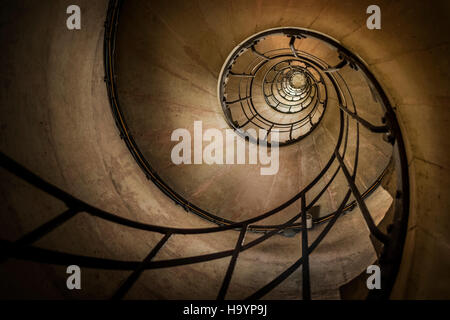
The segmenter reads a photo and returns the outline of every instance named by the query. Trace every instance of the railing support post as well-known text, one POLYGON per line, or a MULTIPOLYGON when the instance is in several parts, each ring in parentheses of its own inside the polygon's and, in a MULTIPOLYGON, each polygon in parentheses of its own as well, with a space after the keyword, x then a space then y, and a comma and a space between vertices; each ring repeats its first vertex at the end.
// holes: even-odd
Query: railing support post
POLYGON ((302 216, 301 220, 302 224, 302 256, 303 260, 302 271, 302 276, 303 300, 311 300, 310 277, 309 259, 308 244, 308 238, 307 219, 306 204, 305 195, 303 192, 301 199, 301 206, 302 216))
POLYGON ((228 267, 227 272, 225 276, 221 287, 218 296, 217 300, 224 300, 227 291, 230 283, 231 279, 237 260, 239 254, 241 250, 245 235, 247 231, 248 225, 244 225, 241 230, 234 250, 228 267))
POLYGON ((350 188, 357 202, 361 212, 371 233, 380 241, 384 244, 389 241, 389 237, 380 231, 375 224, 365 203, 356 185, 345 164, 339 153, 339 149, 336 149, 335 152, 336 157, 341 167, 346 178, 350 188))

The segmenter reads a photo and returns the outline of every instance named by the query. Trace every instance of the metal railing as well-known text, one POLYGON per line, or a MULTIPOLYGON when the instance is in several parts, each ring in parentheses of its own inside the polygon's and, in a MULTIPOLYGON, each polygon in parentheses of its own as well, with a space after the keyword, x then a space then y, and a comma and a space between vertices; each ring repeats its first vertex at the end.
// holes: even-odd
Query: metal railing
MULTIPOLYGON (((112 298, 117 299, 123 298, 136 282, 144 270, 167 268, 210 261, 226 257, 231 257, 223 282, 217 295, 217 300, 225 299, 240 253, 250 249, 290 228, 294 228, 302 233, 302 254, 292 265, 246 299, 259 299, 275 288, 301 266, 303 275, 302 288, 303 299, 311 299, 309 257, 343 214, 357 204, 372 235, 382 242, 383 250, 379 258, 379 263, 382 269, 382 289, 373 291, 369 294, 369 298, 388 298, 398 272, 406 231, 409 203, 409 187, 406 157, 403 142, 394 112, 380 85, 364 63, 334 40, 323 35, 309 30, 288 28, 279 31, 295 40, 307 37, 315 37, 338 48, 344 60, 334 68, 329 66, 323 70, 337 92, 341 92, 335 74, 346 65, 362 72, 374 88, 385 111, 386 128, 393 144, 395 166, 397 174, 397 188, 393 221, 386 234, 380 231, 372 219, 364 199, 365 194, 371 192, 380 179, 361 195, 355 183, 358 167, 359 135, 356 135, 355 155, 351 170, 346 165, 344 159, 348 147, 349 121, 356 121, 356 129, 359 134, 359 123, 374 132, 379 132, 358 116, 353 116, 344 110, 339 111, 340 130, 333 154, 317 176, 309 184, 290 199, 276 208, 244 221, 238 222, 223 221, 217 226, 205 228, 174 228, 144 223, 122 217, 93 206, 71 195, 41 178, 2 153, 0 155, 1 166, 10 172, 51 196, 64 202, 67 207, 60 215, 14 241, 0 240, 0 245, 3 259, 14 258, 49 264, 64 265, 76 264, 82 267, 131 271, 130 275, 118 288, 112 298), (32 246, 36 241, 69 221, 75 216, 84 214, 123 226, 164 235, 142 261, 131 261, 108 259, 72 254, 32 246), (226 230, 238 230, 239 236, 233 249, 206 254, 155 261, 153 259, 173 235, 180 234, 194 236, 200 234, 214 233, 218 236, 226 230), (337 210, 322 218, 320 222, 326 224, 309 246, 306 224, 306 216, 334 180, 340 169, 344 174, 348 186, 337 210), (245 244, 243 240, 247 232, 259 229, 255 224, 280 212, 298 201, 301 205, 301 210, 293 217, 280 224, 264 228, 264 234, 245 244), (324 186, 310 201, 306 200, 313 187, 326 175, 334 163, 338 165, 324 186), (350 201, 351 194, 355 197, 355 201, 350 201)), ((120 110, 115 81, 114 63, 115 43, 115 33, 117 29, 121 0, 110 0, 105 27, 105 78, 112 109, 122 138, 145 173, 162 191, 178 204, 189 210, 217 223, 213 215, 198 208, 181 197, 166 185, 142 156, 127 128, 120 110)), ((338 95, 339 105, 346 109, 351 107, 344 95, 338 95)), ((298 58, 299 53, 294 50, 290 56, 298 58)), ((264 60, 268 57, 259 53, 258 57, 264 60)), ((253 42, 251 38, 246 45, 252 47, 253 42)), ((356 108, 353 104, 353 114, 357 115, 356 108)))
POLYGON ((235 49, 222 70, 220 80, 219 98, 228 124, 241 136, 246 135, 251 142, 260 143, 260 137, 249 135, 245 130, 249 128, 261 129, 266 131, 265 141, 270 146, 268 139, 272 132, 277 131, 281 137, 278 142, 279 146, 289 145, 299 141, 309 135, 319 124, 325 112, 327 104, 327 89, 322 74, 325 65, 317 59, 299 56, 293 58, 290 48, 270 50, 261 54, 254 50, 255 46, 262 39, 254 39, 253 43, 245 47, 240 46, 235 49), (253 53, 255 57, 244 70, 233 71, 237 61, 243 56, 243 52, 253 53), (283 121, 262 114, 267 106, 277 112, 285 114, 283 121), (304 79, 304 85, 296 88, 292 80, 296 76, 304 79), (262 84, 260 90, 255 89, 255 83, 259 80, 262 84), (255 102, 259 96, 264 99, 265 105, 255 102), (235 96, 236 99, 229 100, 229 96, 235 96))

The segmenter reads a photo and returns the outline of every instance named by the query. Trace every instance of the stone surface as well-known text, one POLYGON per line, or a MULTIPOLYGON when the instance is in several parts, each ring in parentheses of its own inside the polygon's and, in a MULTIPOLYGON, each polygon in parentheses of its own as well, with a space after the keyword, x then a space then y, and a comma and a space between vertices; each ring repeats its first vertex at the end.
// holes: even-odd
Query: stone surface
MULTIPOLYGON (((407 145, 412 198, 408 233, 399 276, 392 298, 449 298, 449 220, 448 115, 449 89, 448 50, 449 34, 441 31, 449 29, 447 0, 431 4, 423 1, 379 1, 382 12, 382 30, 371 31, 365 28, 365 10, 370 1, 227 1, 127 2, 128 10, 123 11, 123 19, 132 16, 134 6, 144 6, 147 19, 134 21, 133 27, 126 35, 132 42, 149 22, 165 32, 150 40, 161 45, 148 50, 143 46, 134 48, 143 58, 158 61, 148 71, 174 75, 160 86, 149 82, 149 92, 134 99, 159 103, 184 120, 165 118, 162 110, 155 115, 159 120, 144 134, 160 139, 170 132, 163 128, 169 122, 174 125, 189 123, 205 114, 208 125, 224 122, 215 95, 218 73, 229 52, 241 41, 254 33, 271 27, 286 26, 308 27, 329 34, 367 61, 395 106, 407 145), (169 94, 184 94, 184 102, 171 103, 163 98, 169 94), (179 58, 167 64, 156 58, 170 54, 179 58), (195 98, 198 94, 206 97, 201 104, 195 98), (190 105, 195 105, 188 114, 182 112, 190 105)), ((103 30, 107 1, 78 0, 83 13, 82 31, 68 31, 65 26, 67 1, 20 1, 5 0, 0 15, 2 52, 0 86, 1 107, 0 146, 2 151, 41 176, 86 202, 131 219, 168 226, 201 227, 211 224, 179 208, 146 179, 118 135, 110 109, 103 77, 103 30)), ((114 271, 84 270, 83 291, 77 292, 65 290, 66 268, 9 260, 0 266, 1 281, 0 290, 2 298, 108 298, 130 272, 114 271)), ((40 240, 36 245, 68 252, 128 260, 143 260, 161 235, 128 230, 80 213, 65 226, 40 240)), ((369 240, 365 229, 352 227, 350 232, 342 219, 330 235, 312 258, 313 298, 339 298, 337 287, 360 274, 363 268, 373 262, 374 252, 367 242, 360 242, 353 252, 353 229, 369 240), (329 274, 332 260, 338 267, 329 274)), ((126 298, 215 298, 227 264, 227 258, 198 265, 146 272, 126 298)), ((60 213, 64 206, 1 170, 1 239, 14 240, 60 213)), ((300 257, 300 242, 297 238, 278 237, 242 254, 230 290, 230 297, 242 298, 264 284, 300 257), (251 269, 262 264, 265 270, 258 271, 251 269)), ((233 247, 238 233, 228 232, 220 238, 198 237, 192 247, 189 239, 173 238, 155 259, 175 258, 202 252, 213 252, 233 247)), ((298 298, 302 275, 298 270, 269 297, 298 298)), ((128 73, 140 76, 127 84, 128 95, 136 92, 136 85, 147 81, 146 74, 129 68, 128 73)), ((288 170, 280 174, 281 181, 298 186, 300 173, 295 176, 288 170)), ((230 199, 240 196, 247 200, 252 194, 240 195, 228 187, 226 194, 230 199)), ((247 205, 260 209, 266 205, 254 197, 247 205)), ((241 179, 248 182, 254 172, 248 171, 241 179)), ((343 217, 357 219, 358 210, 343 217)), ((203 173, 207 177, 215 176, 211 171, 203 173)), ((388 209, 374 204, 382 212, 388 209)), ((257 236, 249 233, 247 241, 257 236)), ((268 187, 273 181, 261 182, 268 187)))

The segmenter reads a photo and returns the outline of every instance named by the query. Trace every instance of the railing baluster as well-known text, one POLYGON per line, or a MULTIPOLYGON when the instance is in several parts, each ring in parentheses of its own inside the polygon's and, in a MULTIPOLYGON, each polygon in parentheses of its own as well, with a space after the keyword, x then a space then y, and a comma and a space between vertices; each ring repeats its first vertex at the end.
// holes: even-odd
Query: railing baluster
MULTIPOLYGON (((56 217, 30 232, 21 237, 13 243, 16 247, 16 248, 31 244, 38 240, 55 229, 59 226, 66 222, 81 211, 73 208, 69 208, 64 212, 56 217)), ((5 256, 0 258, 0 263, 6 262, 9 258, 5 256)))
POLYGON ((274 125, 273 123, 267 132, 266 135, 264 139, 264 141, 267 141, 269 135, 274 126, 274 125))
POLYGON ((335 153, 336 157, 341 167, 353 194, 354 195, 359 207, 362 214, 370 231, 377 239, 383 243, 387 243, 389 241, 389 237, 380 231, 375 224, 365 203, 355 183, 346 166, 337 149, 336 148, 335 153))
POLYGON ((297 53, 294 45, 296 39, 293 35, 290 40, 290 41, 289 45, 294 56, 298 59, 300 59, 297 53))
POLYGON ((228 268, 221 287, 218 295, 217 300, 224 300, 226 294, 228 289, 237 260, 239 254, 241 250, 245 235, 247 231, 247 225, 246 225, 242 227, 242 228, 230 261, 228 268))
POLYGON ((242 98, 236 100, 230 101, 229 101, 224 102, 228 105, 243 101, 244 101, 251 98, 250 96, 242 98))
MULTIPOLYGON (((244 299, 247 300, 253 300, 261 298, 285 280, 296 270, 304 263, 304 257, 302 256, 293 264, 274 279, 251 295, 244 299)), ((351 191, 349 190, 345 196, 338 209, 335 216, 331 218, 325 227, 315 239, 311 245, 308 249, 310 255, 321 242, 331 229, 335 223, 342 213, 343 209, 349 198, 351 191)))
POLYGON ((81 211, 73 208, 68 208, 66 211, 32 231, 23 236, 16 241, 15 242, 16 245, 26 245, 31 244, 38 240, 75 216, 75 215, 81 211))
POLYGON ((164 236, 150 252, 148 255, 124 282, 112 297, 112 300, 122 299, 126 293, 130 290, 133 285, 138 279, 143 271, 147 263, 149 263, 154 257, 171 236, 171 234, 167 232, 164 236))
POLYGON ((302 194, 301 201, 302 219, 301 217, 302 229, 302 256, 303 260, 302 271, 302 282, 303 300, 311 300, 310 277, 309 257, 308 244, 308 232, 306 218, 307 220, 306 205, 305 194, 302 194))
POLYGON ((242 128, 248 124, 248 123, 252 122, 252 120, 259 114, 255 113, 251 118, 247 118, 249 119, 244 123, 236 127, 238 128, 242 128))

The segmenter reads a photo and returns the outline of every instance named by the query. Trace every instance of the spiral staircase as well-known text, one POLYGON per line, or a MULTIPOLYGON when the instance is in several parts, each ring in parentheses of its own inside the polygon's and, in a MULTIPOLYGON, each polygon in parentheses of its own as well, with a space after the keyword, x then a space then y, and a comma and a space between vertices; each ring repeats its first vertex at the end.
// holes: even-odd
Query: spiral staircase
MULTIPOLYGON (((22 297, 22 287, 41 285, 42 289, 27 293, 59 298, 75 297, 64 289, 64 267, 74 264, 81 266, 86 281, 80 297, 123 299, 303 299, 390 298, 398 276, 407 232, 410 198, 407 148, 393 103, 368 63, 337 39, 316 30, 313 22, 294 24, 295 4, 276 5, 280 21, 271 21, 270 4, 263 8, 256 2, 225 4, 177 2, 176 6, 160 2, 110 0, 86 5, 85 29, 90 30, 72 43, 62 35, 52 34, 50 48, 31 43, 49 61, 45 92, 57 92, 33 99, 33 119, 45 119, 33 129, 43 133, 37 135, 25 156, 14 150, 14 131, 5 127, 2 151, 4 212, 14 213, 14 220, 9 222, 10 214, 2 215, 2 224, 11 226, 2 233, 2 275, 30 269, 46 276, 30 279, 13 276, 4 282, 4 289, 22 297), (265 144, 269 150, 279 145, 279 170, 275 175, 260 175, 261 164, 173 164, 170 157, 174 144, 169 134, 180 127, 193 131, 194 121, 202 121, 203 129, 234 130, 237 139, 244 139, 246 151, 265 144), (382 269, 382 290, 365 289, 366 267, 377 263, 382 269), (77 61, 81 67, 68 74, 59 73, 77 61), (72 56, 75 49, 88 53, 88 59, 72 56), (39 109, 44 101, 64 108, 39 109), (64 95, 75 89, 90 95, 64 95), (237 24, 223 28, 230 15, 237 24), (97 108, 68 108, 77 105, 101 106, 97 108), (260 20, 251 20, 255 10, 261 13, 260 20), (33 163, 33 153, 46 160, 33 163), (184 19, 199 15, 198 21, 184 19), (34 209, 39 215, 26 215, 34 209), (25 194, 30 201, 19 201, 25 194), (52 279, 52 286, 42 285, 52 279), (49 172, 45 168, 60 168, 49 172)), ((41 90, 39 68, 30 79, 32 89, 41 90)), ((49 13, 38 16, 43 22, 62 5, 45 6, 49 13)), ((16 128, 29 121, 22 117, 16 128)), ((306 11, 317 12, 313 5, 306 11)))

